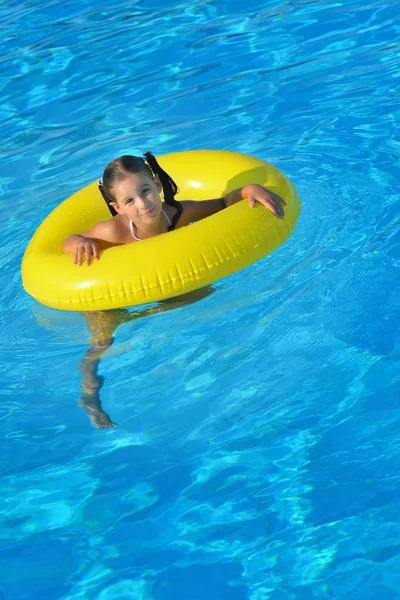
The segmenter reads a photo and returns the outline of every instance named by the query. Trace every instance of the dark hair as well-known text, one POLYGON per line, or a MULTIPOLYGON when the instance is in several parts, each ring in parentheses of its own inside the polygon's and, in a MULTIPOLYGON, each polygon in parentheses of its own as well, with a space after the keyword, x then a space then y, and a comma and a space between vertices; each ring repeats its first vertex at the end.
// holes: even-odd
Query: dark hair
POLYGON ((118 158, 109 163, 105 169, 103 175, 98 184, 101 193, 113 217, 118 214, 111 205, 111 202, 116 202, 113 192, 113 188, 117 182, 123 181, 128 175, 144 172, 148 174, 152 179, 157 174, 163 189, 164 200, 167 204, 174 205, 180 204, 175 200, 175 196, 178 191, 177 185, 171 177, 161 168, 156 159, 151 152, 144 153, 147 163, 140 157, 125 155, 118 158))

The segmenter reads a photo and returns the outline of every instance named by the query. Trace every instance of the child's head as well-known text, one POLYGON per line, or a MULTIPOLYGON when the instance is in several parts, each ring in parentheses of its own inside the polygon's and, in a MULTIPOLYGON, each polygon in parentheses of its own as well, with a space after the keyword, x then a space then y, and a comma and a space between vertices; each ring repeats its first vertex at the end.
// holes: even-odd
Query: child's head
POLYGON ((113 216, 119 213, 133 213, 129 201, 130 196, 135 193, 140 195, 140 203, 144 206, 136 206, 140 214, 147 204, 152 208, 161 208, 160 192, 163 190, 164 199, 166 203, 174 205, 176 202, 174 197, 177 192, 177 186, 170 176, 161 168, 152 154, 148 151, 145 155, 147 163, 140 157, 124 155, 108 164, 99 183, 99 188, 113 216))

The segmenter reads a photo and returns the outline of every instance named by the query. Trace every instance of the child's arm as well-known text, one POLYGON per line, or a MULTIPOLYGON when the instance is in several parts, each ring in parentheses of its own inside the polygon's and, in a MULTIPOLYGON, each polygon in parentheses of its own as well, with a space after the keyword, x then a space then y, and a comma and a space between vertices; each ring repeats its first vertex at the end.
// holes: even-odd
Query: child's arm
POLYGON ((285 200, 275 193, 260 185, 256 184, 251 184, 235 190, 226 195, 224 199, 225 207, 230 206, 247 197, 251 208, 258 202, 265 206, 268 209, 277 217, 282 218, 285 216, 283 206, 287 204, 285 200))
POLYGON ((81 267, 85 255, 86 259, 86 265, 90 265, 92 256, 95 260, 99 260, 99 251, 103 241, 107 246, 111 244, 119 244, 116 234, 116 230, 112 221, 99 222, 91 229, 81 234, 72 234, 66 239, 63 245, 63 253, 74 253, 74 263, 81 267))
POLYGON ((197 201, 190 201, 184 202, 185 208, 185 212, 189 218, 190 222, 203 219, 216 213, 236 203, 245 198, 248 198, 250 207, 254 207, 255 203, 258 202, 262 204, 276 216, 282 219, 285 214, 283 206, 286 205, 285 200, 278 195, 258 184, 250 184, 229 193, 223 198, 199 202, 197 201))

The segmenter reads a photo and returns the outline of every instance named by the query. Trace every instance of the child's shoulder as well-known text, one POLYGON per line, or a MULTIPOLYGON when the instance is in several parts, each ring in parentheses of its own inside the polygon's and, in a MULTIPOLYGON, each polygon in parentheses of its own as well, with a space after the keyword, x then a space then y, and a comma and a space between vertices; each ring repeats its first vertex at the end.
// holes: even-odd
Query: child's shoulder
POLYGON ((182 216, 180 220, 180 224, 183 225, 205 218, 214 214, 224 208, 223 198, 216 198, 218 199, 202 200, 203 201, 186 200, 181 202, 182 208, 182 216))
POLYGON ((126 225, 119 215, 115 216, 110 219, 96 223, 92 228, 90 237, 92 237, 110 242, 123 243, 123 239, 126 235, 126 225))

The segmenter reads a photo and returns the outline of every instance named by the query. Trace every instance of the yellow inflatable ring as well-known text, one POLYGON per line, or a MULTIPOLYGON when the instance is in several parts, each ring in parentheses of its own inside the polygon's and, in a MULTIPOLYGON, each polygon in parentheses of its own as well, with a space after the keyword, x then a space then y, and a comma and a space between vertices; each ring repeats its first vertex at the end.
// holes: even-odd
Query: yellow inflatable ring
POLYGON ((41 303, 53 308, 76 311, 103 310, 159 301, 197 289, 229 275, 257 261, 273 251, 285 241, 293 230, 300 211, 300 201, 293 185, 277 168, 257 158, 235 152, 206 150, 170 154, 157 157, 160 164, 178 184, 180 192, 176 199, 202 200, 221 197, 230 191, 250 183, 258 183, 277 193, 287 201, 285 219, 279 219, 261 205, 250 208, 246 199, 212 216, 177 230, 140 242, 109 248, 101 253, 100 260, 87 267, 73 265, 72 254, 62 254, 62 244, 69 234, 83 232, 92 227, 96 222, 110 218, 110 213, 94 182, 82 189, 60 204, 44 221, 34 235, 24 255, 22 266, 22 277, 25 290, 41 303))

